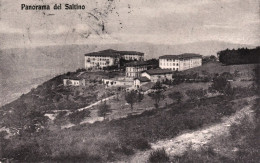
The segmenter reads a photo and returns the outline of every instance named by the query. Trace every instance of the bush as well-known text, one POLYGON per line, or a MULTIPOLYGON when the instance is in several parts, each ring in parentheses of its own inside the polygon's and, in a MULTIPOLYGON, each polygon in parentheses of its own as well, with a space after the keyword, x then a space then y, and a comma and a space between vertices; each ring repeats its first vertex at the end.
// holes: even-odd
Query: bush
POLYGON ((56 162, 83 162, 81 163, 88 162, 102 162, 102 160, 100 156, 92 155, 90 155, 86 153, 85 154, 81 153, 83 154, 73 155, 71 155, 67 154, 69 155, 64 154, 58 157, 53 158, 52 160, 56 162))
POLYGON ((147 140, 142 138, 137 139, 131 141, 133 142, 130 144, 133 144, 134 148, 138 149, 143 151, 144 150, 152 148, 151 147, 151 146, 147 140))
POLYGON ((253 122, 251 120, 250 122, 250 117, 246 116, 244 117, 243 117, 240 123, 235 123, 231 125, 230 130, 230 135, 232 139, 239 139, 240 137, 247 136, 254 130, 255 126, 253 122))
POLYGON ((133 155, 134 154, 134 150, 128 146, 124 145, 121 146, 121 147, 115 150, 115 152, 123 153, 124 154, 128 156, 133 155))
POLYGON ((68 116, 71 123, 78 124, 86 117, 90 116, 90 111, 88 110, 85 110, 81 111, 76 111, 69 115, 68 116))
POLYGON ((158 149, 158 150, 151 152, 149 158, 148 162, 153 163, 166 163, 170 161, 168 160, 170 160, 168 155, 165 150, 166 149, 158 149))

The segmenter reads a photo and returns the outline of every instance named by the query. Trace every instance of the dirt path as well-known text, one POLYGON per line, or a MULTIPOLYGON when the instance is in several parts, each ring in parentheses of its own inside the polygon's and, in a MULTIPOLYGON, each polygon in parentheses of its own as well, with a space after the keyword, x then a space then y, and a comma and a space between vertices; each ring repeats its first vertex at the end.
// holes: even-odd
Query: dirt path
MULTIPOLYGON (((152 148, 151 150, 136 153, 133 157, 131 157, 129 161, 123 161, 126 162, 141 163, 146 162, 148 158, 151 151, 158 149, 164 148, 169 155, 172 156, 177 156, 182 155, 186 150, 192 148, 190 149, 196 150, 201 148, 207 144, 215 138, 216 138, 223 135, 228 134, 231 124, 238 123, 244 116, 248 116, 251 117, 253 112, 251 109, 252 105, 248 105, 233 115, 229 117, 224 119, 219 123, 199 130, 187 133, 182 134, 172 139, 162 140, 151 144, 152 148)), ((249 101, 253 100, 254 99, 249 99, 249 101)))
POLYGON ((82 111, 83 110, 88 109, 101 103, 102 102, 110 100, 114 98, 115 97, 117 96, 115 95, 111 95, 113 96, 110 96, 106 98, 100 100, 90 105, 89 105, 86 107, 78 109, 78 111, 82 111))

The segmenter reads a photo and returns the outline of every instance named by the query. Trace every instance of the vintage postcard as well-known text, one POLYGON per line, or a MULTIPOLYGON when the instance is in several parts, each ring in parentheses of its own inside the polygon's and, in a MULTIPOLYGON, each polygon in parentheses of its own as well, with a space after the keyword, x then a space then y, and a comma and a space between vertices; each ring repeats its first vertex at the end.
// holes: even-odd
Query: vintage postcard
POLYGON ((260 0, 21 0, 0 0, 0 163, 21 162, 96 162, 145 163, 196 162, 260 162, 260 123, 259 118, 260 96, 260 0))

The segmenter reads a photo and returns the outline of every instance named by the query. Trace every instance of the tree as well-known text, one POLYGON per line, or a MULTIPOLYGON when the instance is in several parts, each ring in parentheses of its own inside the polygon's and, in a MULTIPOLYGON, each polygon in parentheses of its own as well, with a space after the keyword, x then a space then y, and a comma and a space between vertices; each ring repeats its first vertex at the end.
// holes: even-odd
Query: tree
POLYGON ((138 93, 138 102, 141 102, 144 98, 144 94, 140 91, 138 93))
POLYGON ((102 105, 99 105, 98 110, 98 116, 103 117, 105 119, 107 114, 111 112, 112 112, 110 108, 111 106, 107 104, 106 105, 106 101, 100 104, 102 105))
POLYGON ((233 95, 233 88, 231 86, 230 82, 228 81, 227 80, 224 76, 220 76, 213 78, 213 82, 209 89, 210 91, 211 92, 216 93, 214 92, 218 92, 227 96, 229 96, 233 95))
POLYGON ((174 103, 174 99, 175 101, 176 99, 177 103, 180 103, 182 98, 183 98, 183 95, 179 92, 172 92, 168 94, 168 97, 172 99, 174 103))
POLYGON ((159 107, 159 102, 166 97, 164 96, 162 91, 161 90, 157 90, 157 91, 149 93, 148 96, 150 96, 155 102, 154 106, 155 106, 156 109, 160 108, 159 107))
POLYGON ((133 109, 134 102, 135 104, 138 100, 138 95, 136 91, 132 90, 131 92, 126 93, 125 98, 126 102, 130 104, 131 108, 132 111, 133 109))
POLYGON ((147 95, 150 96, 155 102, 155 103, 154 105, 157 110, 159 107, 159 102, 165 98, 164 94, 163 93, 164 89, 165 89, 160 82, 156 82, 154 86, 153 85, 152 89, 156 90, 152 92, 147 95))
POLYGON ((157 82, 153 85, 152 89, 157 90, 164 90, 165 88, 162 84, 162 83, 158 81, 159 82, 157 82))
POLYGON ((201 98, 206 95, 207 91, 206 93, 206 90, 200 89, 194 90, 196 89, 194 89, 186 91, 186 95, 189 96, 190 99, 195 102, 196 101, 197 101, 201 98))

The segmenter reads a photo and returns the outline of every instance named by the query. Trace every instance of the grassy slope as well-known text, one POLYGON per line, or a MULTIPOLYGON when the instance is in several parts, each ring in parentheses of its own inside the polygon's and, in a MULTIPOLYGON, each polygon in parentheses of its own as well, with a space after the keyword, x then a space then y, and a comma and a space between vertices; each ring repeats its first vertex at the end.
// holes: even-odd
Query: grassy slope
POLYGON ((161 139, 171 138, 186 130, 192 130, 197 129, 205 125, 219 121, 221 117, 229 115, 233 113, 243 105, 243 101, 232 102, 224 97, 216 97, 212 98, 209 98, 197 103, 189 102, 181 104, 174 104, 170 105, 166 108, 162 108, 158 110, 147 111, 140 115, 132 116, 125 118, 111 121, 99 122, 78 126, 64 130, 57 130, 50 132, 42 133, 41 135, 29 136, 21 140, 15 138, 8 149, 15 150, 13 149, 19 150, 29 147, 37 153, 30 159, 41 159, 36 157, 45 156, 44 160, 56 159, 61 160, 65 158, 73 160, 77 158, 85 159, 94 157, 104 161, 122 159, 127 156, 132 154, 139 149, 148 148, 147 142, 154 142, 161 139), (45 154, 47 149, 47 155, 45 154))
POLYGON ((204 64, 204 65, 199 67, 193 68, 182 72, 187 73, 196 73, 203 74, 203 72, 207 72, 208 73, 213 74, 217 73, 220 74, 224 72, 228 72, 233 73, 237 70, 243 78, 251 78, 253 73, 252 71, 256 66, 256 64, 252 64, 236 65, 222 65, 221 63, 217 62, 212 62, 210 63, 204 64))

